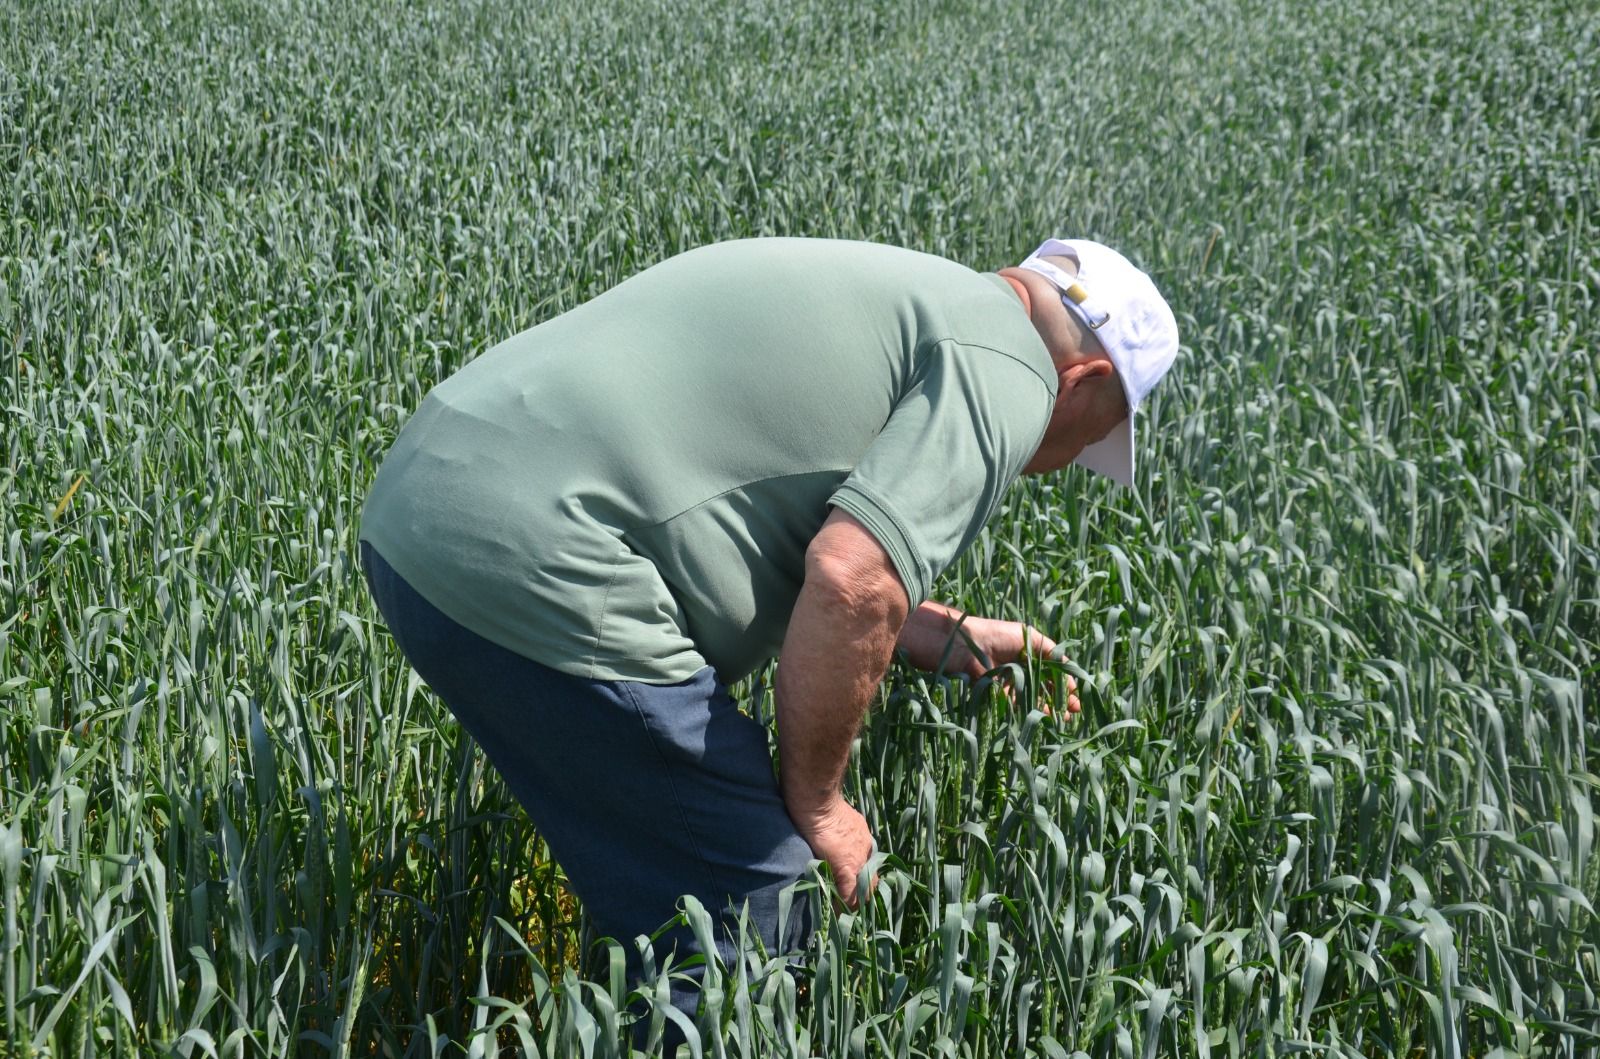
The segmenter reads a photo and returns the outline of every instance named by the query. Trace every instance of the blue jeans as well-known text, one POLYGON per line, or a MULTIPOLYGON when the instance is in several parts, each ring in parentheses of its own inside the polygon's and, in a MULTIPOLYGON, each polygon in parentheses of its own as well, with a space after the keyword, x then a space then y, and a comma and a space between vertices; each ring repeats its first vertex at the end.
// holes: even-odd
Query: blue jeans
MULTIPOLYGON (((710 666, 683 682, 665 685, 585 679, 558 671, 494 644, 447 617, 413 589, 365 540, 360 557, 375 602, 401 651, 486 754, 542 835, 598 930, 621 941, 634 975, 641 969, 633 938, 654 932, 675 915, 682 895, 693 894, 715 918, 723 959, 731 958, 742 905, 771 954, 802 946, 811 933, 809 902, 797 894, 790 924, 779 924, 779 893, 804 874, 813 855, 790 821, 777 785, 764 726, 741 712, 710 666)), ((669 950, 680 961, 699 950, 687 928, 676 927, 654 943, 658 968, 669 950)), ((698 997, 697 986, 674 982, 673 1003, 692 1017, 698 997)))

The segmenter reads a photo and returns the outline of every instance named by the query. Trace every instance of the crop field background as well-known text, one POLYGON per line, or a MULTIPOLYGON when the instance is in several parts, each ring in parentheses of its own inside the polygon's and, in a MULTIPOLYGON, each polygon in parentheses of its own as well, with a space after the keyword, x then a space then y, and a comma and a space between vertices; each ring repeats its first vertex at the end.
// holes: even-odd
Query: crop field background
MULTIPOLYGON (((0 2, 0 1056, 615 1055, 632 1039, 619 951, 593 936, 526 818, 377 622, 353 558, 360 503, 387 445, 429 387, 488 346, 672 254, 712 240, 772 233, 896 242, 990 270, 1015 262, 1048 234, 1084 234, 1118 245, 1152 272, 1177 310, 1186 347, 1149 411, 1137 494, 1073 471, 1016 485, 1003 514, 939 587, 946 601, 1035 623, 1066 644, 1084 686, 1082 717, 1065 724, 977 684, 933 680, 897 664, 868 719, 846 783, 882 848, 882 887, 858 914, 836 916, 795 965, 761 952, 709 972, 704 1051, 718 1056, 1599 1055, 1600 513, 1600 12, 1591 2, 1031 2, 560 0, 552 3, 0 2)), ((632 1002, 661 1031, 660 977, 632 1002)), ((769 682, 751 681, 750 709, 770 717, 769 682)))

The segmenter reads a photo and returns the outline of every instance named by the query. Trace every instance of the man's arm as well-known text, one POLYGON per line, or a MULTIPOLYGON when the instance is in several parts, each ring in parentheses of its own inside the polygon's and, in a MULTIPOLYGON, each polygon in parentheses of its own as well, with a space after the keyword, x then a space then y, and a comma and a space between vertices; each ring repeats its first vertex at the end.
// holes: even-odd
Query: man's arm
MULTIPOLYGON (((1041 659, 1056 654, 1058 644, 1033 627, 1014 622, 973 616, 942 603, 926 601, 910 616, 899 633, 896 645, 912 666, 925 671, 967 675, 976 679, 996 666, 1023 661, 1030 654, 1041 659)), ((1068 717, 1080 711, 1076 680, 1068 673, 1064 678, 1066 689, 1066 710, 1068 717)), ((1006 695, 1014 698, 1013 689, 1006 685, 1006 695)))
POLYGON ((960 672, 964 670, 963 659, 968 653, 963 637, 956 631, 965 613, 947 605, 929 600, 924 602, 912 613, 898 634, 896 647, 905 653, 907 661, 915 667, 927 672, 935 672, 944 660, 946 672, 960 672))
POLYGON ((843 800, 841 788, 852 740, 885 672, 909 609, 907 594, 884 549, 853 517, 835 508, 807 549, 805 582, 795 605, 781 652, 775 686, 781 790, 791 818, 816 855, 830 864, 840 896, 849 907, 857 905, 856 876, 871 854, 872 839, 864 818, 843 800))
POLYGON ((943 660, 943 672, 980 676, 994 666, 1019 661, 1030 652, 1037 656, 1047 656, 1056 650, 1057 644, 1033 627, 1014 622, 977 617, 942 603, 926 600, 911 616, 899 633, 897 645, 913 666, 928 672, 938 671, 943 660))

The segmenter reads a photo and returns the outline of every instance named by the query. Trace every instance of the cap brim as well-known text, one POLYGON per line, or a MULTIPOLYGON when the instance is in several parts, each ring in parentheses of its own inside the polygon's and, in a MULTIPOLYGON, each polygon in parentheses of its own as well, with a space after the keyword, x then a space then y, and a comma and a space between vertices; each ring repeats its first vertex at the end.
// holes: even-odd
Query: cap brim
POLYGON ((1073 462, 1094 472, 1110 478, 1127 487, 1132 487, 1134 483, 1134 448, 1133 415, 1130 414, 1113 428, 1105 438, 1084 448, 1078 457, 1073 462))

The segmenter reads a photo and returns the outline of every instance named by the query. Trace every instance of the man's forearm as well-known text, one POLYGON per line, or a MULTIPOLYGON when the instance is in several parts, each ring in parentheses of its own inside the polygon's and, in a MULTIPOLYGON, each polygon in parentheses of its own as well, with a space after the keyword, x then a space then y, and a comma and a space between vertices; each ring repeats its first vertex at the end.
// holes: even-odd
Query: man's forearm
POLYGON ((782 793, 790 812, 803 827, 802 817, 822 811, 838 798, 852 740, 889 664, 900 620, 891 608, 860 600, 808 581, 796 602, 779 660, 775 690, 782 793))
POLYGON ((930 600, 922 603, 911 615, 898 634, 896 645, 916 668, 931 672, 935 671, 948 656, 960 659, 964 654, 959 638, 952 644, 959 623, 965 615, 961 610, 930 600))

